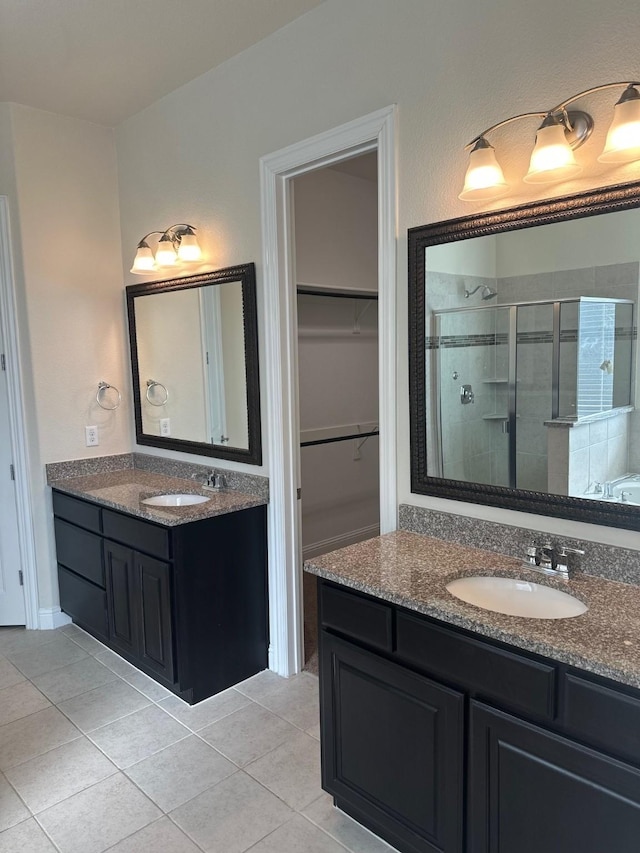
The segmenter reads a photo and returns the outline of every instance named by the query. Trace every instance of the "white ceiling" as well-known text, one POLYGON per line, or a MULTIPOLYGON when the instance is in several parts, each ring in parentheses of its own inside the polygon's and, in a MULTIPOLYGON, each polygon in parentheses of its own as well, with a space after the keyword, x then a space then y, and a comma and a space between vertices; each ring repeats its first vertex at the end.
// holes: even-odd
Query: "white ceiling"
POLYGON ((108 125, 116 125, 170 92, 261 40, 321 3, 323 0, 140 0, 0 0, 0 101, 10 101, 108 125))

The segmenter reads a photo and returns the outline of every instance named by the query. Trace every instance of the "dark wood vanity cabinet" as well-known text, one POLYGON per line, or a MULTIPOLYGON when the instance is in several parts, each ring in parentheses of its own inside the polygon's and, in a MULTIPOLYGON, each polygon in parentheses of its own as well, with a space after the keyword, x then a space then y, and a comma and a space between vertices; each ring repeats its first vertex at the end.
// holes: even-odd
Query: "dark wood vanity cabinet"
POLYGON ((319 586, 322 783, 339 807, 405 853, 636 853, 640 836, 640 692, 437 621, 321 579, 319 586))
POLYGON ((174 684, 174 666, 171 591, 171 565, 105 539, 104 550, 110 643, 113 648, 123 654, 134 657, 164 680, 174 684))
POLYGON ((167 527, 54 491, 53 500, 61 607, 76 623, 189 703, 197 702, 267 667, 267 641, 266 507, 259 506, 175 526, 167 527))

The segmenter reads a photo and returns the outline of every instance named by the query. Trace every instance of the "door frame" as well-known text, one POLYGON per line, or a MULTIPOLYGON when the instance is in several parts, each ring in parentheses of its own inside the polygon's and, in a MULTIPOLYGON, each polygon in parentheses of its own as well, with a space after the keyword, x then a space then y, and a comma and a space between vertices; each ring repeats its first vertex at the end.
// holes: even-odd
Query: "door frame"
POLYGON ((18 526, 18 537, 21 566, 23 571, 26 629, 36 629, 40 627, 34 529, 30 482, 30 467, 23 390, 24 386, 20 356, 20 338, 17 315, 15 279, 12 259, 8 199, 0 194, 0 319, 7 363, 8 409, 15 480, 15 491, 18 526))
POLYGON ((267 453, 270 483, 270 500, 268 514, 270 648, 269 668, 286 677, 301 670, 303 661, 302 590, 299 565, 301 551, 296 492, 298 486, 299 418, 297 399, 297 322, 291 181, 296 177, 376 149, 378 157, 378 229, 380 472, 380 533, 388 532, 397 528, 396 437, 396 252, 397 215, 395 153, 396 108, 395 104, 260 158, 261 208, 263 255, 265 354, 267 405, 267 453))

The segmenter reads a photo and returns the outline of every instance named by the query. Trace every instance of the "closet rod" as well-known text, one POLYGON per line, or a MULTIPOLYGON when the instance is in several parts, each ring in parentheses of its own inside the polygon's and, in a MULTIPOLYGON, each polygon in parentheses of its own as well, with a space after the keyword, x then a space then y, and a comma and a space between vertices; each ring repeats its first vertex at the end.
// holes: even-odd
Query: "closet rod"
POLYGON ((334 443, 343 441, 370 437, 379 435, 379 429, 367 432, 361 432, 344 436, 313 440, 303 442, 299 443, 301 447, 306 447, 334 443))
POLYGON ((300 295, 305 295, 324 296, 332 298, 355 299, 361 300, 378 301, 378 293, 374 291, 340 290, 336 289, 315 287, 308 285, 297 285, 297 293, 300 295))

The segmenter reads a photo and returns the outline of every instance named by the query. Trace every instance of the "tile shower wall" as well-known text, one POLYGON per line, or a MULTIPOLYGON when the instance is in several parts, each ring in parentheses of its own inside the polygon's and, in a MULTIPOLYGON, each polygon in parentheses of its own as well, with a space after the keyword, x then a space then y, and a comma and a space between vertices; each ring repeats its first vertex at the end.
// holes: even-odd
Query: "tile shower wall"
MULTIPOLYGON (((434 426, 439 416, 435 383, 428 389, 427 404, 430 420, 427 449, 430 474, 496 485, 508 485, 508 436, 505 431, 507 408, 508 337, 508 311, 493 310, 476 295, 472 301, 464 298, 464 291, 485 285, 497 290, 496 309, 501 305, 586 296, 622 298, 638 303, 639 263, 634 262, 545 273, 496 278, 435 272, 427 272, 427 317, 434 311, 476 306, 481 310, 443 316, 440 339, 434 324, 427 334, 427 375, 433 377, 439 360, 441 388, 441 458, 434 426), (471 384, 475 395, 474 405, 460 404, 460 385, 471 384)), ((569 448, 569 437, 554 436, 554 464, 549 464, 546 420, 551 417, 552 361, 552 306, 530 304, 519 308, 517 344, 517 438, 516 451, 517 487, 526 489, 553 492, 568 488, 569 453, 573 454, 574 487, 584 479, 613 479, 618 473, 595 478, 610 461, 612 471, 619 471, 625 457, 630 470, 640 473, 640 413, 610 426, 612 436, 598 437, 594 426, 587 444, 582 434, 574 436, 575 447, 569 448), (624 440, 622 422, 628 430, 627 455, 621 450, 624 440), (583 465, 589 451, 593 462, 583 465)), ((560 416, 576 415, 577 309, 571 305, 563 306, 560 369, 560 416)))
MULTIPOLYGON (((486 377, 496 375, 496 311, 479 311, 471 313, 450 314, 442 318, 439 337, 434 324, 426 341, 427 375, 435 378, 438 362, 441 383, 439 412, 435 384, 428 390, 427 409, 430 419, 427 450, 430 470, 434 475, 486 483, 494 483, 496 449, 494 445, 494 428, 487 419, 497 409, 495 386, 485 382, 486 377), (471 385, 475 402, 463 405, 459 389, 465 384, 471 385), (442 417, 441 454, 434 437, 440 412, 442 417)), ((434 311, 459 308, 471 308, 481 302, 479 292, 469 300, 464 297, 465 290, 473 291, 476 287, 487 286, 495 290, 496 280, 488 277, 427 272, 427 317, 434 311)))
POLYGON ((595 484, 618 478, 631 471, 629 456, 630 434, 629 425, 630 413, 622 413, 609 418, 603 418, 579 426, 553 427, 549 429, 548 441, 549 453, 549 491, 555 494, 578 496, 594 491, 595 484))

